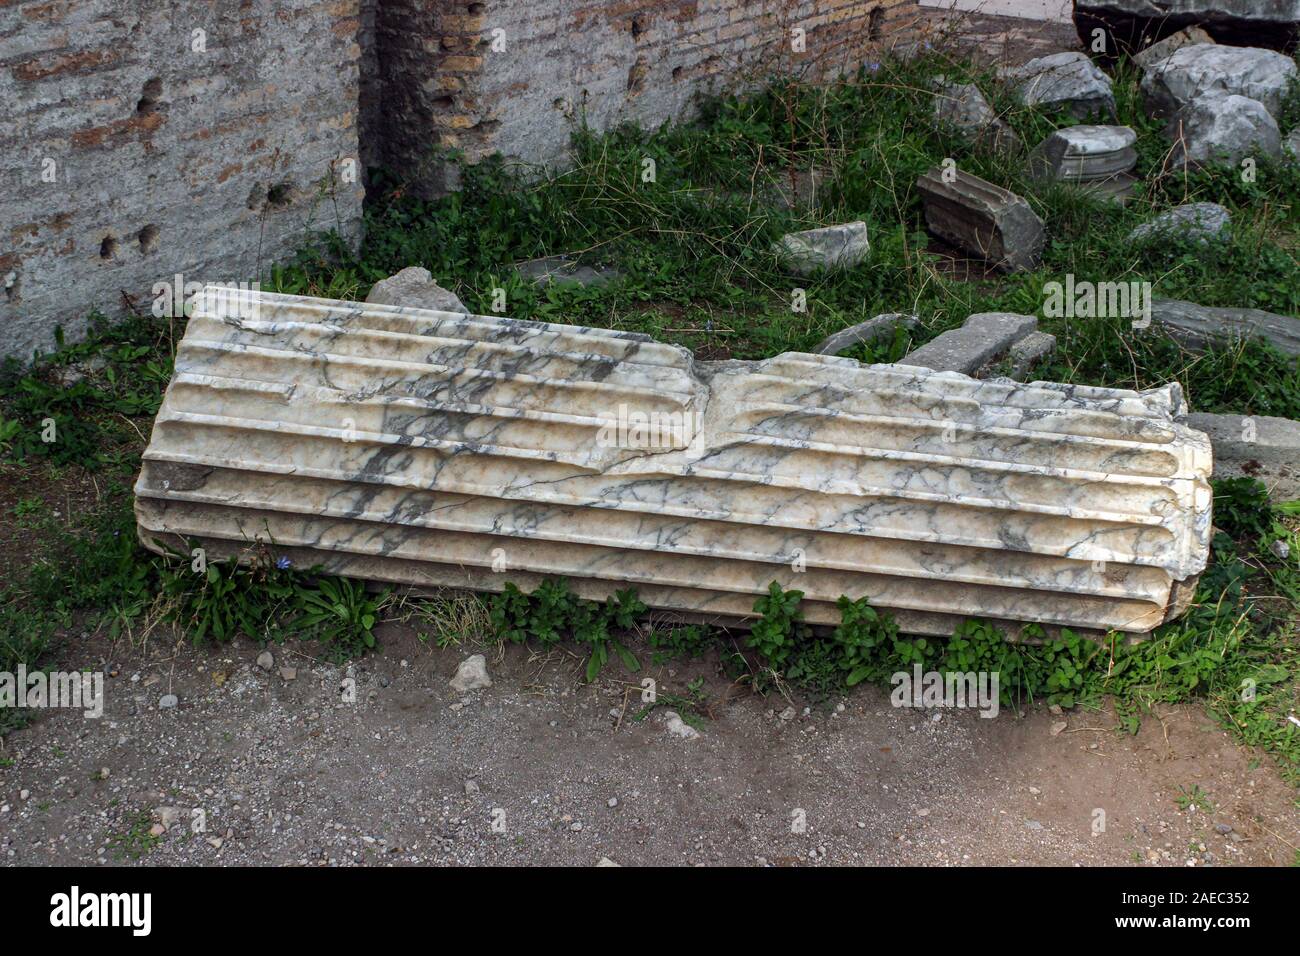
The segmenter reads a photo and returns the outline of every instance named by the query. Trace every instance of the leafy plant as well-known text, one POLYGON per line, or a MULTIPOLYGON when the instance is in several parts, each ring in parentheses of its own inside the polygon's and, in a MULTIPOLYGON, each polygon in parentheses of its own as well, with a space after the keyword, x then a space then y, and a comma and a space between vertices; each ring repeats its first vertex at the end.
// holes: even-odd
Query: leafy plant
POLYGON ((628 631, 647 609, 632 589, 619 590, 603 604, 578 598, 563 579, 546 579, 528 596, 512 583, 507 583, 503 592, 489 599, 489 617, 500 639, 521 644, 532 638, 548 648, 569 637, 588 649, 588 658, 585 673, 588 681, 594 680, 608 661, 611 650, 617 654, 629 670, 636 671, 640 666, 635 657, 615 635, 614 630, 628 631))
POLYGON ((779 583, 772 581, 768 593, 755 602, 753 609, 760 617, 752 626, 747 645, 753 649, 776 671, 782 671, 790 661, 797 644, 806 640, 809 633, 808 625, 802 621, 802 612, 798 607, 805 593, 798 590, 783 591, 779 583))

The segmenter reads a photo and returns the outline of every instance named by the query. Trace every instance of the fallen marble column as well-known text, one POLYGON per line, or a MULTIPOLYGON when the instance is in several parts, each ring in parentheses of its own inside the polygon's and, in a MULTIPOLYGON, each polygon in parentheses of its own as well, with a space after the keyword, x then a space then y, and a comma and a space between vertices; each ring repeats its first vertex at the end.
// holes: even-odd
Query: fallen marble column
POLYGON ((965 617, 984 617, 1013 634, 1024 621, 1096 635, 1111 629, 1140 634, 1182 611, 1206 562, 1210 517, 1210 446, 1204 435, 1174 421, 1185 409, 1178 385, 1142 392, 1071 385, 975 380, 960 374, 791 352, 763 361, 696 362, 688 351, 637 334, 370 304, 249 292, 234 306, 209 286, 188 325, 135 489, 140 538, 152 550, 185 550, 197 540, 212 558, 242 554, 259 540, 300 567, 419 587, 455 586, 499 592, 510 581, 527 590, 549 576, 565 576, 580 595, 596 598, 633 586, 648 605, 726 621, 751 617, 754 600, 774 581, 805 592, 804 612, 811 623, 837 624, 839 596, 862 597, 896 614, 904 631, 946 635, 965 617))

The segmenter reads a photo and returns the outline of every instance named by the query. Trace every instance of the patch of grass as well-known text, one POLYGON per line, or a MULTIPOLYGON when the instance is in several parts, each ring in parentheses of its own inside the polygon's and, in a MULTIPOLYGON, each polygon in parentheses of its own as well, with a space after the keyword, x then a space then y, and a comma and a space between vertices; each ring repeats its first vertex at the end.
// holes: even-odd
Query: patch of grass
POLYGON ((1194 808, 1204 813, 1213 813, 1214 807, 1207 795, 1199 786, 1194 784, 1189 788, 1179 785, 1179 795, 1175 798, 1175 802, 1183 811, 1194 808))
MULTIPOLYGON (((907 63, 886 61, 840 84, 815 86, 782 79, 756 95, 712 101, 697 122, 646 131, 627 126, 603 135, 576 131, 571 168, 556 173, 489 162, 463 169, 464 191, 434 202, 421 201, 398 183, 383 189, 368 215, 367 245, 357 256, 335 246, 276 271, 273 283, 280 291, 361 295, 375 281, 407 265, 423 264, 474 311, 490 312, 495 288, 504 289, 509 316, 642 331, 713 357, 763 358, 784 350, 806 350, 832 331, 882 312, 917 313, 923 324, 907 339, 862 350, 861 359, 888 361, 977 311, 1041 312, 1044 283, 1072 274, 1080 281, 1151 281, 1155 296, 1299 313, 1300 169, 1265 164, 1252 184, 1223 168, 1178 176, 1161 171, 1168 144, 1159 125, 1141 112, 1135 72, 1124 67, 1115 79, 1120 121, 1138 130, 1140 192, 1126 208, 1031 179, 1021 157, 1011 161, 931 126, 932 76, 937 72, 978 83, 1030 147, 1066 120, 1019 106, 989 72, 938 53, 907 63), (944 159, 1024 195, 1045 221, 1050 239, 1041 268, 1032 273, 964 281, 928 252, 915 177, 944 159), (859 218, 867 220, 873 247, 866 262, 852 270, 799 279, 788 275, 770 247, 786 231, 859 218), (1217 200, 1234 210, 1229 241, 1205 248, 1171 241, 1137 246, 1126 239, 1133 227, 1169 204, 1217 200), (623 279, 604 287, 534 286, 513 275, 511 262, 555 253, 574 253, 618 267, 623 279), (796 171, 815 167, 828 172, 815 206, 790 206, 781 199, 796 171), (791 309, 794 287, 806 289, 807 312, 791 309), (653 182, 643 176, 645 160, 654 160, 653 182)), ((1135 332, 1125 319, 1043 319, 1042 327, 1062 340, 1046 378, 1144 389, 1181 379, 1195 409, 1300 417, 1300 373, 1297 362, 1253 342, 1191 355, 1159 331, 1135 332)))
POLYGON ((486 598, 474 593, 450 593, 431 598, 403 596, 396 598, 392 618, 411 625, 416 629, 418 639, 423 643, 431 641, 440 649, 457 646, 466 641, 483 641, 492 637, 492 627, 486 598))
POLYGON ((175 329, 161 320, 137 316, 111 325, 98 315, 92 317, 88 337, 77 344, 65 344, 60 333, 56 352, 37 356, 29 366, 9 357, 0 367, 0 452, 11 461, 43 459, 57 465, 78 464, 94 469, 110 465, 135 466, 143 433, 158 410, 162 394, 171 376, 175 329))
POLYGON ((391 591, 370 592, 362 582, 325 574, 318 568, 299 570, 284 555, 276 555, 273 544, 258 542, 247 549, 238 559, 209 560, 194 556, 201 548, 165 559, 161 571, 162 614, 198 644, 208 639, 222 644, 241 634, 262 643, 283 640, 288 634, 298 634, 321 642, 329 658, 340 661, 363 655, 377 646, 374 630, 391 601, 391 591))
POLYGON ((647 608, 631 589, 618 591, 602 604, 580 598, 573 594, 564 579, 547 579, 530 594, 525 594, 512 583, 507 583, 503 592, 488 599, 490 621, 498 636, 513 643, 535 640, 545 647, 553 646, 566 639, 572 639, 589 653, 585 679, 594 680, 609 659, 611 651, 618 655, 628 670, 634 672, 640 669, 639 663, 617 635, 631 630, 637 619, 647 608))
POLYGON ((109 833, 106 840, 106 846, 113 855, 114 859, 120 862, 128 859, 137 860, 147 855, 161 842, 161 838, 152 833, 153 820, 148 810, 141 810, 129 816, 124 822, 122 829, 109 833))

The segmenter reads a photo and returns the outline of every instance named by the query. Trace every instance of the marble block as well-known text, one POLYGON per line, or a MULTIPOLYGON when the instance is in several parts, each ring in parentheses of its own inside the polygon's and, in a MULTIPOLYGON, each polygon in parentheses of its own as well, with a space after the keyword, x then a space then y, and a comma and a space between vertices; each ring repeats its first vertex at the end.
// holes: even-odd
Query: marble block
POLYGON ((934 167, 919 177, 916 186, 921 197, 927 230, 964 251, 986 260, 1006 272, 1033 270, 1040 263, 1045 240, 1044 224, 1024 198, 962 170, 934 167))
POLYGON ((771 581, 805 591, 804 612, 812 624, 836 624, 839 596, 865 597, 896 615, 904 632, 945 635, 967 617, 983 617, 1013 636, 1026 621, 1096 636, 1110 630, 1141 634, 1182 611, 1206 562, 1211 508, 1209 441, 1175 419, 1187 411, 1177 384, 1145 392, 1048 383, 1021 383, 792 352, 761 361, 699 362, 686 350, 639 334, 262 292, 249 294, 233 309, 209 286, 187 327, 135 489, 139 536, 153 550, 203 544, 210 559, 245 554, 259 540, 298 567, 423 588, 531 589, 547 577, 566 577, 577 594, 596 599, 633 586, 648 605, 721 621, 745 620, 771 581))

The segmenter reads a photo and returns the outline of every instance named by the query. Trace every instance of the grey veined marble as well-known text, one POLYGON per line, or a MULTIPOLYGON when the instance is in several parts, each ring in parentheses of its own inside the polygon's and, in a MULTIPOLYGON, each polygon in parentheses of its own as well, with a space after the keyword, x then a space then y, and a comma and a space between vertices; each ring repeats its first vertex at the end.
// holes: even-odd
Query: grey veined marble
POLYGON ((963 617, 980 616, 1008 629, 1027 621, 1094 634, 1112 629, 1140 634, 1181 611, 1206 561, 1210 519, 1210 446, 1204 435, 1176 421, 1186 408, 1177 385, 1146 392, 1045 383, 976 380, 960 374, 791 352, 762 361, 697 362, 688 351, 637 334, 369 304, 250 292, 233 306, 210 286, 186 330, 136 487, 139 534, 151 549, 201 542, 211 558, 243 553, 259 539, 296 566, 420 587, 531 588, 548 576, 566 576, 578 593, 597 598, 631 585, 649 605, 725 620, 744 619, 772 580, 803 591, 809 621, 835 624, 839 596, 865 597, 896 614, 907 632, 946 634, 963 617))

